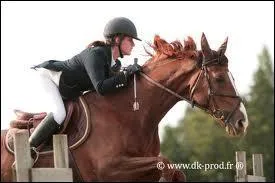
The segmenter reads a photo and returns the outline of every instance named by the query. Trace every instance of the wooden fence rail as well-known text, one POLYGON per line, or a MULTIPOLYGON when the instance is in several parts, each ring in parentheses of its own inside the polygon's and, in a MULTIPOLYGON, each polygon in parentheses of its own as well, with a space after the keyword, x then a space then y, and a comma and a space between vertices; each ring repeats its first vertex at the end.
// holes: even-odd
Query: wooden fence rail
POLYGON ((54 160, 54 168, 32 168, 32 161, 30 151, 30 145, 28 140, 29 138, 28 133, 17 133, 14 138, 15 156, 15 172, 16 182, 55 182, 59 181, 64 182, 72 182, 73 180, 72 170, 69 166, 68 155, 68 144, 66 135, 53 135, 54 160))
POLYGON ((246 158, 246 152, 244 151, 237 151, 236 154, 236 174, 235 181, 238 182, 265 182, 266 180, 265 176, 264 178, 263 167, 263 158, 262 154, 254 154, 252 155, 253 165, 253 175, 247 175, 246 158))

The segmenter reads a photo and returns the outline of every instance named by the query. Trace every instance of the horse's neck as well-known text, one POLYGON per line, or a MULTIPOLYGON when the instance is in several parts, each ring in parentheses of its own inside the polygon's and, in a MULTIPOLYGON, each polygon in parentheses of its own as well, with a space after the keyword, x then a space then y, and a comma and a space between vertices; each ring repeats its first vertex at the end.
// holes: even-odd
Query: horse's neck
MULTIPOLYGON (((186 60, 182 61, 177 61, 162 65, 160 64, 147 73, 148 76, 165 87, 175 92, 183 97, 188 100, 190 95, 190 83, 193 83, 195 77, 199 71, 195 66, 195 62, 192 60, 186 60)), ((164 116, 180 99, 155 85, 153 85, 148 81, 146 79, 142 78, 141 82, 143 86, 142 95, 139 96, 142 101, 143 101, 146 112, 147 111, 144 117, 145 123, 150 123, 154 125, 152 126, 157 126, 160 121, 164 116)))

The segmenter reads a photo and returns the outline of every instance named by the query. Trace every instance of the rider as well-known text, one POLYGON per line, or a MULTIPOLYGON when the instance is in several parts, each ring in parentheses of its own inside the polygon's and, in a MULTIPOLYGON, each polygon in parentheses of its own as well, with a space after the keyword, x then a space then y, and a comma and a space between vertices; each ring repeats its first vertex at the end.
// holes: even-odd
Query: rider
POLYGON ((104 32, 105 42, 101 41, 95 41, 88 45, 88 47, 81 52, 70 59, 63 61, 49 60, 33 67, 32 68, 38 71, 44 91, 43 98, 47 97, 47 101, 51 101, 51 108, 47 111, 47 115, 37 127, 30 137, 29 140, 31 147, 37 147, 45 140, 60 129, 61 125, 65 118, 66 112, 63 101, 77 98, 85 91, 91 90, 96 92, 101 95, 105 95, 110 94, 126 86, 128 78, 135 73, 140 71, 141 67, 138 64, 130 65, 123 70, 121 70, 121 63, 118 59, 118 57, 123 58, 123 55, 130 55, 132 50, 135 45, 133 39, 141 41, 138 37, 136 28, 132 21, 124 17, 117 17, 109 21, 104 28, 104 32))

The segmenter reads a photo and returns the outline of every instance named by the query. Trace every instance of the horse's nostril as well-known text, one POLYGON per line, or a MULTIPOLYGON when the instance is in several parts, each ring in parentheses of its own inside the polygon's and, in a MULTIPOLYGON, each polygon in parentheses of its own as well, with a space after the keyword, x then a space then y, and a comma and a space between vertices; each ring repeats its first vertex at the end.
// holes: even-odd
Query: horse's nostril
POLYGON ((243 121, 244 120, 238 120, 237 125, 239 128, 244 128, 243 121))

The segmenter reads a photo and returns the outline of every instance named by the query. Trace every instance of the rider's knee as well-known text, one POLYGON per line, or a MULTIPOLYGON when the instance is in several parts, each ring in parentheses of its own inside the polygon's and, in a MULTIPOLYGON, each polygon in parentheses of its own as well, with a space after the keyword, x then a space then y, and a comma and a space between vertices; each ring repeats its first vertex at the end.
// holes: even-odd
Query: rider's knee
POLYGON ((66 111, 65 108, 60 108, 58 109, 54 111, 53 110, 53 115, 54 119, 57 123, 61 125, 65 119, 66 115, 66 111))

